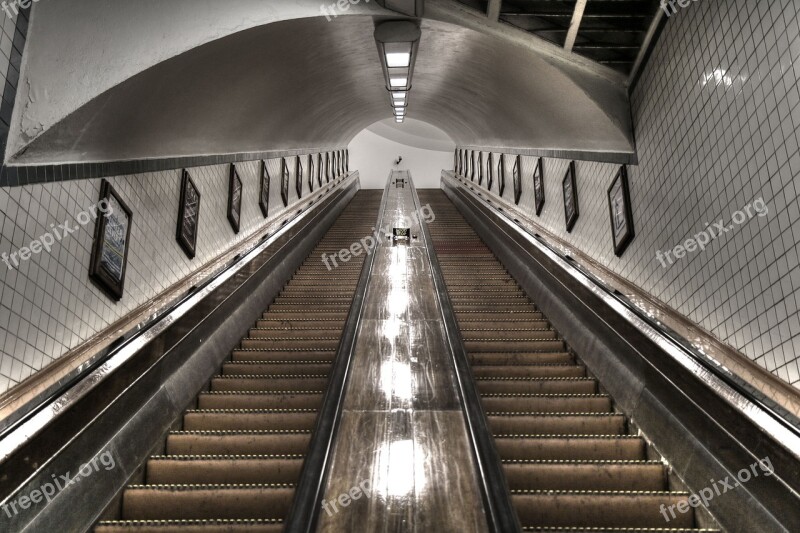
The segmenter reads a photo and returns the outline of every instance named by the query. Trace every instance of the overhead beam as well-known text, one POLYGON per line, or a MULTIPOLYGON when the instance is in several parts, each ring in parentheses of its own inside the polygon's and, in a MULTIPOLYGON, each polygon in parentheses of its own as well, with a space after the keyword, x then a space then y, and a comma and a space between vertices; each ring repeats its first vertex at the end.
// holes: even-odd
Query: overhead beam
POLYGON ((586 6, 588 0, 578 0, 576 3, 569 29, 564 46, 566 51, 571 52, 574 46, 586 6))
POLYGON ((487 17, 492 21, 498 21, 500 16, 502 0, 489 0, 487 11, 487 17))

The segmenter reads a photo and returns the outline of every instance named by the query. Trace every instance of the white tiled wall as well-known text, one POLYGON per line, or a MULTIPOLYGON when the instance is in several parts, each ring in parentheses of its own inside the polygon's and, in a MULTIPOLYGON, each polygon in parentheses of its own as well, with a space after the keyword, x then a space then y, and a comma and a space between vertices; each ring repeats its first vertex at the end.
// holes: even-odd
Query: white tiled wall
MULTIPOLYGON (((632 96, 639 165, 628 167, 636 238, 622 258, 614 257, 606 192, 618 168, 608 164, 577 162, 577 174, 580 217, 571 235, 566 233, 561 186, 569 161, 545 159, 546 204, 540 220, 545 227, 705 328, 777 376, 800 388, 800 267, 797 262, 800 239, 800 158, 798 130, 800 126, 800 2, 789 0, 704 0, 691 4, 670 19, 632 96), (762 196, 770 212, 766 217, 756 217, 715 240, 704 252, 695 252, 664 269, 656 258, 656 250, 669 250, 705 228, 707 223, 723 220, 762 196)), ((524 156, 523 205, 533 212, 532 174, 535 158, 524 156)), ((514 158, 508 157, 506 199, 512 199, 511 170, 514 158)))
POLYGON ((4 78, 8 70, 9 62, 16 24, 17 15, 11 10, 12 15, 10 18, 4 10, 0 9, 0 72, 4 78))
MULTIPOLYGON (((111 178, 111 183, 134 212, 124 298, 115 304, 89 281, 88 268, 93 240, 94 222, 82 227, 76 220, 78 214, 98 202, 101 180, 85 180, 0 189, 0 253, 11 254, 51 229, 51 225, 70 221, 70 227, 78 226, 79 230, 58 243, 49 254, 44 251, 12 270, 0 262, 0 394, 21 381, 200 268, 285 212, 280 195, 280 159, 268 161, 271 183, 269 219, 265 219, 258 204, 260 161, 236 164, 244 187, 240 234, 235 235, 227 219, 229 164, 188 169, 201 194, 200 222, 196 258, 190 261, 177 243, 175 236, 180 193, 181 171, 175 170, 111 178)), ((293 174, 290 183, 290 208, 297 199, 293 174)), ((308 193, 308 178, 304 180, 304 198, 308 193)), ((289 168, 294 172, 294 158, 288 158, 289 168)), ((303 162, 307 175, 307 159, 304 155, 303 162)))

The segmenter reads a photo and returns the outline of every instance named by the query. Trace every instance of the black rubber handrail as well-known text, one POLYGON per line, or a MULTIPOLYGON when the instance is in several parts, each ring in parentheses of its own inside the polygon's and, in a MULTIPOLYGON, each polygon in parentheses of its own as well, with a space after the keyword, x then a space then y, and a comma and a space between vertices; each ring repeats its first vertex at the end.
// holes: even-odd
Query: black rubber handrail
MULTIPOLYGON (((252 252, 262 245, 265 240, 282 231, 293 222, 307 212, 306 208, 291 214, 279 227, 266 234, 248 249, 240 253, 201 283, 193 287, 158 313, 143 323, 135 326, 119 337, 109 346, 97 354, 91 362, 77 373, 33 405, 26 409, 25 413, 0 431, 0 441, 12 434, 38 413, 59 399, 106 363, 119 352, 141 337, 180 307, 197 293, 201 291, 239 264, 252 252)), ((332 187, 325 195, 338 190, 332 187)), ((311 202, 307 207, 311 206, 315 202, 311 202)))
MULTIPOLYGON (((511 499, 509 488, 495 444, 493 435, 483 408, 457 321, 445 282, 427 225, 424 221, 420 220, 420 227, 425 245, 436 292, 440 303, 441 314, 452 359, 454 364, 461 405, 468 431, 473 455, 476 465, 487 520, 490 530, 495 533, 521 532, 521 527, 511 499)), ((412 181, 410 179, 413 198, 419 213, 422 206, 412 181)))
MULTIPOLYGON (((373 269, 377 246, 367 257, 362 269, 332 368, 322 406, 317 419, 292 505, 284 526, 285 533, 311 533, 316 530, 333 450, 340 425, 344 401, 356 340, 369 281, 373 269)), ((386 186, 379 211, 376 227, 380 228, 387 201, 391 178, 386 186)))

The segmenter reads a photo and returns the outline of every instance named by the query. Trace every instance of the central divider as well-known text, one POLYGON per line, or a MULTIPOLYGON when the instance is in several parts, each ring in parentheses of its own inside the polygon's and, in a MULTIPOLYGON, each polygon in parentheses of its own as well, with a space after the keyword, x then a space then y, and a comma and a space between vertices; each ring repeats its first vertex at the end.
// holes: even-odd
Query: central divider
MULTIPOLYGON (((420 203, 408 172, 392 172, 385 191, 377 226, 379 238, 363 268, 303 473, 286 527, 288 532, 379 530, 387 527, 394 531, 439 531, 511 532, 520 530, 497 452, 491 438, 425 220, 436 215, 420 203)), ((362 236, 354 236, 354 249, 362 236)))

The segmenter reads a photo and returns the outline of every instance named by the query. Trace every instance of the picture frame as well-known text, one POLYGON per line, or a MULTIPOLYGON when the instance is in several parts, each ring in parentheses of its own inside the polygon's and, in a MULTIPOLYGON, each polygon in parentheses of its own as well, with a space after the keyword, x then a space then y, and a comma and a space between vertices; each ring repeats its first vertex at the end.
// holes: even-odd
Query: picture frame
POLYGON ((522 182, 521 178, 522 166, 522 156, 518 154, 515 158, 514 167, 513 165, 512 175, 514 194, 514 199, 515 205, 519 205, 521 197, 522 191, 522 182))
POLYGON ((346 149, 345 152, 345 172, 349 174, 350 170, 349 163, 349 149, 346 149))
POLYGON ((288 164, 285 158, 281 158, 281 197, 285 208, 289 205, 289 190, 290 172, 288 164))
POLYGON ((487 180, 487 190, 491 191, 494 181, 494 154, 491 152, 489 152, 487 158, 488 173, 487 180))
POLYGON ((229 187, 229 191, 227 217, 235 234, 239 234, 241 221, 241 213, 243 189, 243 184, 234 163, 230 164, 229 187))
POLYGON ((538 158, 538 159, 534 169, 533 177, 534 197, 534 201, 535 213, 537 217, 541 215, 546 200, 544 180, 544 162, 542 157, 538 158))
POLYGON ((90 262, 89 275, 91 281, 110 298, 116 302, 120 301, 124 294, 124 285, 128 260, 133 213, 108 180, 103 179, 101 183, 99 204, 106 203, 105 213, 98 213, 90 262))
POLYGON ((262 160, 261 163, 260 189, 259 200, 259 206, 265 219, 268 217, 269 209, 270 183, 271 179, 266 161, 262 160))
POLYGON ((333 179, 332 176, 332 159, 331 154, 330 152, 326 152, 326 182, 329 183, 333 179))
POLYGON ((479 150, 478 157, 478 167, 479 172, 478 181, 478 185, 481 186, 483 182, 484 178, 484 173, 483 152, 479 150))
POLYGON ((312 194, 314 190, 314 184, 315 174, 314 176, 315 171, 313 154, 308 154, 307 158, 308 160, 308 170, 309 168, 308 179, 309 190, 312 194))
POLYGON ((499 195, 502 199, 504 193, 505 187, 505 154, 501 153, 498 158, 497 174, 498 180, 498 187, 499 195))
POLYGON ((191 177, 188 170, 184 169, 182 174, 180 199, 176 237, 179 244, 186 254, 189 259, 193 259, 196 255, 196 246, 199 229, 199 219, 201 203, 201 194, 191 177))
POLYGON ((608 197, 614 252, 617 257, 621 257, 634 238, 635 234, 627 171, 627 167, 623 165, 618 172, 613 180, 608 190, 608 197))
POLYGON ((454 151, 453 169, 454 173, 458 174, 458 158, 459 150, 456 148, 454 151))
POLYGON ((299 200, 302 198, 303 190, 303 186, 304 168, 301 160, 301 156, 296 156, 295 165, 295 189, 299 200))
POLYGON ((320 189, 323 185, 323 180, 322 182, 324 167, 324 157, 322 153, 319 153, 317 157, 317 169, 316 167, 318 187, 319 185, 320 189))
POLYGON ((472 151, 470 156, 471 160, 471 170, 469 178, 473 183, 475 179, 476 169, 477 163, 475 155, 475 151, 472 151))
POLYGON ((567 232, 571 233, 579 217, 579 208, 577 188, 576 177, 576 165, 573 160, 569 165, 564 179, 562 183, 562 187, 564 199, 565 219, 567 232))

